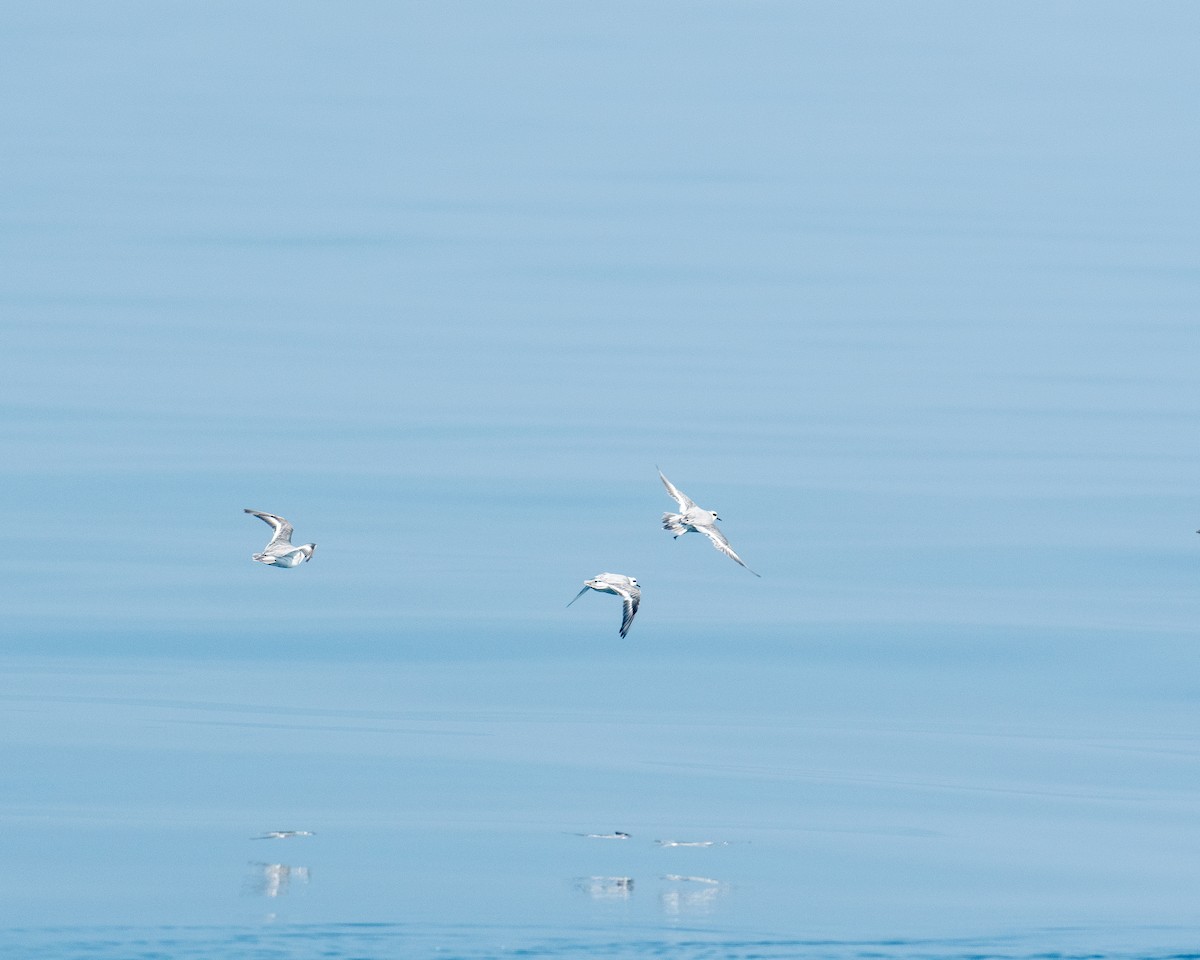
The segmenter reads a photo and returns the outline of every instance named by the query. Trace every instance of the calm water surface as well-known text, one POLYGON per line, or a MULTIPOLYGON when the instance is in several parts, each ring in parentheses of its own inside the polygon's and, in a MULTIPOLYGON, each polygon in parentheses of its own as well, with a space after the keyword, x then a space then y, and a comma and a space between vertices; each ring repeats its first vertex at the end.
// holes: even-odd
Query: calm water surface
POLYGON ((502 956, 891 957, 1170 957, 1198 949, 1200 880, 1197 430, 1197 7, 1186 3, 721 3, 121 3, 11 3, 0 51, 5 198, 0 206, 0 948, 16 958, 502 956), (758 581, 695 538, 667 538, 655 464, 722 521, 758 581), (267 532, 242 507, 281 512, 319 549, 312 564, 285 574, 249 562, 267 532), (645 601, 626 642, 614 599, 591 594, 565 610, 582 580, 605 569, 639 577, 645 601), (254 840, 287 828, 315 837, 254 840))
POLYGON ((901 639, 893 650, 799 640, 808 655, 705 656, 665 660, 642 651, 528 661, 287 665, 256 662, 9 660, 3 702, 7 728, 3 898, 17 925, 8 942, 52 955, 70 940, 115 957, 139 943, 149 956, 197 955, 219 948, 232 956, 486 955, 492 950, 646 956, 684 942, 703 956, 1011 956, 1116 950, 1121 944, 1166 950, 1186 948, 1194 899, 1196 727, 1184 704, 1145 694, 1150 669, 1113 676, 1079 659, 1074 676, 1038 681, 1029 650, 998 651, 998 640, 964 657, 966 638, 947 635, 922 642, 932 662, 906 668, 918 639, 901 639), (275 828, 316 831, 312 838, 250 839, 275 828), (620 830, 629 840, 587 838, 620 830))

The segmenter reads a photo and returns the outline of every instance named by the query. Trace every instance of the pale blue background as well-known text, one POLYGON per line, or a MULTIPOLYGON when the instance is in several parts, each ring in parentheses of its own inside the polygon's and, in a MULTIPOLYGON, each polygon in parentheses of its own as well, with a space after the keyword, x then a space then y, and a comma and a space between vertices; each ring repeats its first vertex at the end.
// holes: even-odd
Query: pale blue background
POLYGON ((9 5, 0 44, 1 535, 0 850, 9 927, 202 924, 218 939, 266 910, 242 888, 259 829, 312 828, 310 883, 270 905, 287 923, 405 922, 411 953, 438 923, 465 924, 463 954, 547 939, 659 943, 683 916, 732 956, 736 938, 1018 936, 1031 952, 1059 944, 1045 926, 1077 927, 1088 948, 1194 942, 1200 888, 1197 547, 1197 95, 1200 10, 1188 3, 20 3, 9 5), (654 465, 710 508, 759 581, 692 537, 671 542, 654 465), (312 565, 284 574, 249 562, 269 531, 242 507, 283 513, 318 550, 312 565), (595 594, 564 610, 582 580, 604 569, 638 576, 646 598, 629 638, 618 640, 619 604, 595 594), (649 841, 667 832, 746 841, 671 865, 649 841), (639 877, 624 906, 591 901, 574 881, 597 872, 639 877), (729 885, 710 903, 673 895, 664 874, 710 873, 729 885), (638 843, 600 850, 569 833, 629 829, 638 843))

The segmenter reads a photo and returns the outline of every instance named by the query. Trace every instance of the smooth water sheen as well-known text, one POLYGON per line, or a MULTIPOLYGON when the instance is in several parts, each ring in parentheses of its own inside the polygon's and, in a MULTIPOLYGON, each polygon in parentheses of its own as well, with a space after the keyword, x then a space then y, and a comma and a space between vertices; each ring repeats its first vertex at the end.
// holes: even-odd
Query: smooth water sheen
POLYGON ((1146 958, 1191 956, 1200 941, 1200 666, 1196 226, 1200 9, 1188 3, 446 2, 18 2, 8 6, 0 51, 5 198, 0 207, 0 952, 25 959, 493 957, 1146 958), (693 535, 670 539, 656 466, 721 521, 758 580, 693 535), (244 507, 285 515, 316 556, 291 572, 251 562, 270 534, 244 507), (601 570, 638 577, 644 602, 624 641, 616 598, 575 592, 601 570), (271 830, 312 830, 312 838, 251 839, 271 830))
POLYGON ((97 935, 116 957, 142 938, 163 956, 203 954, 221 943, 230 956, 264 956, 317 939, 298 955, 359 956, 374 941, 381 957, 444 948, 472 957, 508 946, 556 955, 597 950, 623 957, 692 939, 716 956, 858 955, 857 942, 899 938, 883 956, 950 956, 964 937, 1003 957, 1042 953, 1045 928, 1066 951, 1093 951, 1126 941, 1182 950, 1193 898, 1196 731, 1180 703, 1155 708, 1135 673, 1108 677, 1081 661, 1072 680, 1032 682, 1030 665, 1049 660, 1029 649, 980 654, 1002 642, 928 637, 866 652, 850 637, 829 645, 798 639, 796 652, 658 659, 642 650, 541 661, 297 665, 174 661, 9 661, 3 703, 8 721, 4 901, 23 930, 6 934, 22 946, 97 935), (250 839, 278 828, 316 831, 312 838, 250 839), (586 838, 618 830, 632 834, 628 840, 586 838), (69 929, 120 926, 102 936, 69 929), (1130 931, 1158 925, 1143 942, 1130 931))

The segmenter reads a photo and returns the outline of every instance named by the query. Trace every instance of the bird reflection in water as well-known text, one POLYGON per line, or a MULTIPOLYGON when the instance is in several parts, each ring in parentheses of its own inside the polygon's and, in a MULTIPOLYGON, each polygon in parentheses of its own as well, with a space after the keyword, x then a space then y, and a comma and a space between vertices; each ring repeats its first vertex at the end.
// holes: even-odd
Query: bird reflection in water
POLYGON ((706 877, 669 874, 660 878, 673 884, 660 892, 660 903, 665 913, 674 916, 685 914, 705 914, 710 912, 719 898, 729 889, 718 880, 706 877))
POLYGON ((252 871, 247 883, 252 892, 270 898, 276 898, 288 892, 289 888, 293 881, 300 885, 307 885, 310 880, 310 869, 305 866, 293 866, 277 863, 251 862, 252 871))
POLYGON ((621 877, 591 876, 576 879, 576 887, 593 899, 606 901, 625 900, 629 899, 633 891, 634 881, 632 877, 621 877))

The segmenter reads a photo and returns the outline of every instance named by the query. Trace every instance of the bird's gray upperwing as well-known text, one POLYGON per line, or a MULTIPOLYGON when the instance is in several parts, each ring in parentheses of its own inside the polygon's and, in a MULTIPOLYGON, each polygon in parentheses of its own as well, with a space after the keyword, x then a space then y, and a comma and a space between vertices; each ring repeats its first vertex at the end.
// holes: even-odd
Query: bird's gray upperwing
POLYGON ((623 617, 619 635, 623 638, 627 635, 630 626, 638 610, 640 603, 640 590, 636 587, 630 586, 616 588, 623 601, 623 617))
POLYGON ((277 544, 290 544, 293 531, 292 525, 284 518, 266 513, 245 508, 244 512, 260 518, 274 529, 274 536, 268 544, 266 550, 277 544))
POLYGON ((713 524, 698 524, 694 528, 710 539, 716 549, 735 561, 756 576, 761 576, 747 566, 732 548, 723 533, 713 524))
POLYGON ((677 503, 681 512, 685 514, 691 509, 697 506, 687 495, 678 490, 665 476, 659 468, 659 476, 668 493, 677 503))

